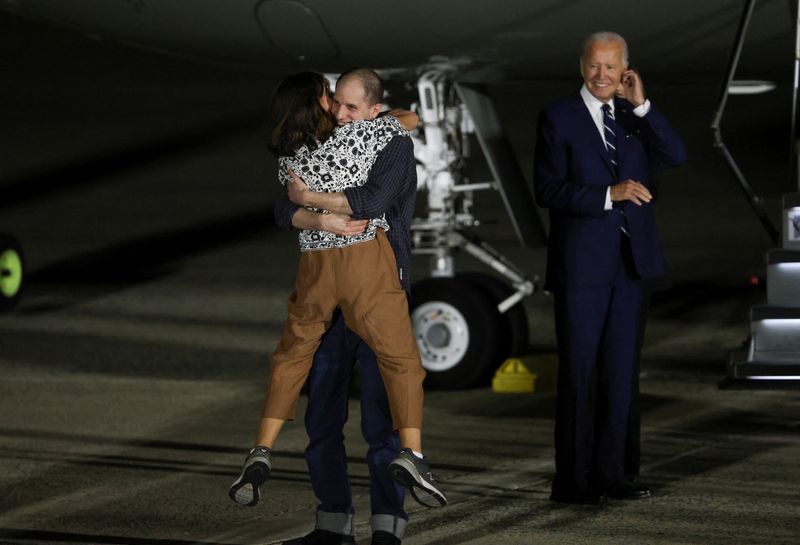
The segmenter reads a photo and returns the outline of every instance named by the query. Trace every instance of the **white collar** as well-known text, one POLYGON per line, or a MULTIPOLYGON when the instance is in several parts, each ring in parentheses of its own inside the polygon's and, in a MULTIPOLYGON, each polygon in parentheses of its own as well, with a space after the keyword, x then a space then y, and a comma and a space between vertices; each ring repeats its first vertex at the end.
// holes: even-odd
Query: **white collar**
MULTIPOLYGON (((585 84, 581 88, 580 95, 592 115, 595 116, 601 109, 605 103, 601 101, 591 94, 585 84)), ((611 109, 612 116, 615 111, 615 106, 613 98, 608 103, 611 109)))

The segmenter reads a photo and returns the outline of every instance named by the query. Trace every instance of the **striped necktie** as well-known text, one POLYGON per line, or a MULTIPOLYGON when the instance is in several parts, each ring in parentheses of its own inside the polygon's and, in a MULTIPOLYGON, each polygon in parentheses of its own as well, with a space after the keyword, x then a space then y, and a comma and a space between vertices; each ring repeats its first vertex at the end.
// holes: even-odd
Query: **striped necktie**
POLYGON ((602 106, 603 116, 604 138, 610 162, 611 162, 615 170, 617 170, 617 151, 616 124, 614 115, 609 104, 605 104, 602 106))
MULTIPOLYGON (((613 166, 615 173, 618 173, 617 154, 616 124, 615 119, 609 104, 604 104, 602 107, 603 115, 604 135, 606 148, 609 156, 609 159, 613 166)), ((620 213, 620 228, 625 235, 630 236, 627 226, 627 219, 621 208, 617 207, 615 209, 620 213)))

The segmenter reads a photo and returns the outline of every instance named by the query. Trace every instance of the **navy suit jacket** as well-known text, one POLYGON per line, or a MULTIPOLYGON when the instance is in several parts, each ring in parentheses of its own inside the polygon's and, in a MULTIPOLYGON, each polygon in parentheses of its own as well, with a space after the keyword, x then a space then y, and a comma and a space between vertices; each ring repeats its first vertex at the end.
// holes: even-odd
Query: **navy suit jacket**
POLYGON ((615 209, 604 211, 607 187, 632 178, 651 189, 651 174, 654 169, 678 165, 686 160, 686 152, 681 140, 663 116, 653 106, 642 119, 633 113, 633 106, 625 100, 615 99, 615 115, 617 126, 617 147, 618 175, 611 165, 603 140, 581 96, 577 95, 556 103, 543 111, 538 120, 534 175, 535 196, 539 205, 549 209, 550 221, 550 236, 545 288, 549 290, 570 287, 598 287, 612 284, 619 266, 620 224, 626 220, 636 270, 642 278, 655 278, 665 274, 663 257, 651 203, 645 203, 640 206, 628 201, 614 204, 615 209))

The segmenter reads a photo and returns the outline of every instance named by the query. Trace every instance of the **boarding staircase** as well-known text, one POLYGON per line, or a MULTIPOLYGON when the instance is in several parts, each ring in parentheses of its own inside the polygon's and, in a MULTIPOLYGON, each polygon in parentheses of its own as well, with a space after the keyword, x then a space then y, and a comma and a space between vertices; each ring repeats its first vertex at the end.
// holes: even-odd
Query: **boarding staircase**
POLYGON ((745 350, 732 352, 725 385, 734 386, 800 386, 800 192, 783 195, 781 247, 769 250, 766 256, 767 303, 752 306, 750 318, 750 336, 745 350))
POLYGON ((722 383, 722 387, 800 387, 800 139, 798 135, 798 105, 800 101, 800 0, 789 2, 795 25, 795 54, 791 119, 791 140, 793 148, 790 167, 790 178, 799 192, 784 194, 782 201, 782 226, 776 227, 764 206, 764 199, 756 195, 722 139, 720 127, 728 96, 732 94, 753 94, 771 91, 775 86, 771 81, 735 81, 734 77, 756 0, 746 0, 741 18, 716 114, 712 123, 716 148, 721 152, 749 203, 771 239, 781 247, 768 250, 766 257, 767 303, 752 306, 750 316, 750 334, 744 349, 733 351, 728 362, 727 377, 722 383))

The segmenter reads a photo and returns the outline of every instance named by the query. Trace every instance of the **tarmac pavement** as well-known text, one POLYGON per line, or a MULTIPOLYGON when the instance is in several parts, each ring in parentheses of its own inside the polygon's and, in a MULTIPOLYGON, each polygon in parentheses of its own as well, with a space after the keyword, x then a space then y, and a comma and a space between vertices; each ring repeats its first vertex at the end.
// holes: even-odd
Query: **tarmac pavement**
MULTIPOLYGON (((268 369, 268 356, 278 338, 293 270, 264 264, 265 256, 294 252, 292 236, 267 231, 229 245, 181 258, 166 275, 131 285, 32 282, 19 311, 0 317, 0 542, 18 544, 69 543, 104 544, 270 544, 306 533, 313 525, 315 504, 303 458, 306 439, 301 422, 288 425, 281 437, 264 501, 253 509, 237 506, 225 496, 253 438, 268 369)), ((614 501, 603 507, 566 506, 548 501, 552 473, 553 393, 497 394, 487 389, 426 393, 425 448, 451 500, 446 508, 429 510, 407 501, 411 523, 404 544, 707 544, 796 543, 800 532, 800 436, 800 399, 795 391, 719 390, 724 365, 719 343, 733 344, 744 327, 740 318, 725 326, 698 316, 736 314, 744 302, 734 299, 693 304, 677 296, 655 301, 649 325, 642 380, 643 424, 642 480, 654 486, 654 498, 632 502, 614 501)), ((368 476, 355 399, 346 432, 360 543, 368 543, 368 476)), ((551 300, 540 294, 526 301, 534 341, 547 335, 551 300)))

